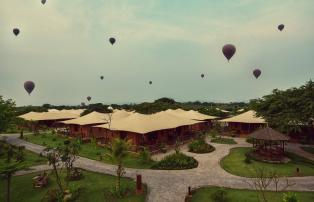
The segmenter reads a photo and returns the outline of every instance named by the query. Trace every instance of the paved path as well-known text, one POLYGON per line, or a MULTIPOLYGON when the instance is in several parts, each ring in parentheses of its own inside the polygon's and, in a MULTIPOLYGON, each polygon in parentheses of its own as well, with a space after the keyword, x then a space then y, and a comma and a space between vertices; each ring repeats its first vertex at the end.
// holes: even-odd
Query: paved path
MULTIPOLYGON (((246 147, 251 145, 246 143, 244 139, 236 138, 236 140, 239 144, 234 145, 212 144, 217 149, 213 152, 208 154, 195 154, 187 152, 183 147, 182 152, 194 157, 199 161, 199 165, 196 169, 170 171, 160 170, 138 169, 126 168, 126 176, 135 178, 136 174, 141 174, 143 177, 143 182, 147 184, 149 188, 148 193, 148 201, 153 202, 183 202, 189 185, 193 188, 209 185, 229 187, 232 188, 250 188, 246 182, 251 179, 232 175, 221 168, 219 164, 220 160, 229 153, 230 149, 236 147, 246 147)), ((115 174, 116 166, 80 157, 75 165, 84 169, 101 173, 115 174)), ((314 191, 314 177, 289 177, 289 182, 296 184, 288 189, 290 190, 301 191, 314 191)), ((27 149, 37 153, 43 152, 44 147, 20 140, 14 136, 10 136, 7 140, 9 143, 19 145, 24 145, 27 149)))

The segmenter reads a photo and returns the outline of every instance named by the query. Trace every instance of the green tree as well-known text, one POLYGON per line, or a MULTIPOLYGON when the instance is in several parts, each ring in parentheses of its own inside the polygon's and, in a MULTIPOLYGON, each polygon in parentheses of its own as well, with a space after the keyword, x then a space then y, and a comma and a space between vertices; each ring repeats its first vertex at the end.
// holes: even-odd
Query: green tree
POLYGON ((251 100, 250 104, 251 108, 255 110, 258 116, 264 117, 269 124, 269 125, 278 129, 283 132, 300 131, 302 127, 313 128, 314 118, 314 83, 310 80, 304 85, 298 88, 292 88, 285 90, 280 90, 276 89, 270 94, 263 97, 259 99, 251 100))
POLYGON ((0 133, 5 132, 8 128, 14 124, 16 118, 15 111, 15 105, 14 101, 10 99, 6 100, 5 101, 1 95, 0 98, 0 133))
POLYGON ((122 139, 118 138, 115 139, 114 138, 109 146, 107 146, 107 148, 108 152, 104 154, 106 155, 117 163, 118 168, 117 169, 117 174, 116 191, 120 191, 121 185, 121 178, 125 173, 123 166, 123 162, 125 159, 129 154, 129 150, 131 145, 129 141, 126 141, 122 139))

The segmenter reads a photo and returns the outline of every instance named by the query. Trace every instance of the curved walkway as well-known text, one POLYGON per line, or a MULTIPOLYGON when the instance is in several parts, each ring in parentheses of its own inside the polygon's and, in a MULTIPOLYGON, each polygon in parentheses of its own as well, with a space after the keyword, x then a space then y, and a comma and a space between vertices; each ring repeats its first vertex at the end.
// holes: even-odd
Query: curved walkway
MULTIPOLYGON (((126 176, 129 177, 135 178, 136 174, 142 174, 143 182, 147 184, 149 188, 148 193, 148 201, 155 202, 183 202, 189 186, 193 188, 209 185, 218 186, 222 186, 232 188, 243 188, 250 189, 250 188, 246 181, 251 180, 248 178, 235 176, 227 172, 220 167, 219 162, 224 156, 228 155, 231 148, 238 147, 246 147, 251 145, 245 142, 245 140, 236 138, 238 144, 234 145, 227 145, 210 143, 217 148, 214 152, 207 154, 196 154, 187 152, 184 147, 181 151, 199 160, 199 165, 197 168, 188 170, 160 170, 138 169, 126 168, 126 176)), ((76 162, 76 166, 91 171, 115 175, 116 166, 81 157, 76 162)), ((292 177, 288 178, 290 183, 295 183, 294 186, 289 187, 289 190, 302 191, 314 191, 314 176, 312 177, 292 177)), ((24 145, 27 149, 37 153, 43 152, 44 147, 27 142, 19 139, 15 136, 10 136, 7 140, 9 143, 17 145, 24 145)))

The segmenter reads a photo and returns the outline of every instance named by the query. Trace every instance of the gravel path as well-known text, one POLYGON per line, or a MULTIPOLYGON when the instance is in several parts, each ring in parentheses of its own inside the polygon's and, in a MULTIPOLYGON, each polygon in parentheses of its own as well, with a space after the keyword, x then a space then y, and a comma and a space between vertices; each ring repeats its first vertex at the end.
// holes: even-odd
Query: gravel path
MULTIPOLYGON (((246 182, 251 180, 248 178, 235 176, 227 172, 221 168, 219 163, 222 158, 228 154, 231 148, 238 147, 248 147, 251 145, 247 143, 246 144, 245 139, 237 138, 234 139, 239 143, 235 145, 229 145, 210 143, 217 149, 213 152, 208 154, 199 154, 189 153, 186 147, 183 146, 181 151, 193 157, 199 161, 199 165, 197 168, 188 170, 177 170, 173 171, 142 169, 138 169, 126 168, 126 176, 135 178, 136 174, 142 174, 143 182, 147 184, 149 188, 148 193, 148 201, 153 202, 183 202, 189 186, 193 188, 209 185, 229 187, 230 188, 250 188, 246 182)), ((88 170, 101 173, 111 174, 115 174, 116 166, 81 157, 76 162, 76 166, 88 170)), ((312 177, 292 177, 288 178, 290 183, 295 183, 294 186, 289 187, 289 190, 302 191, 314 191, 314 176, 312 177)), ((44 147, 27 142, 19 139, 12 134, 7 140, 9 143, 17 145, 24 145, 29 150, 38 153, 43 151, 44 147)), ((37 169, 45 169, 50 168, 47 166, 34 168, 37 169)), ((155 158, 159 159, 162 158, 162 153, 155 158)), ((291 146, 291 148, 298 147, 296 146, 291 146)))

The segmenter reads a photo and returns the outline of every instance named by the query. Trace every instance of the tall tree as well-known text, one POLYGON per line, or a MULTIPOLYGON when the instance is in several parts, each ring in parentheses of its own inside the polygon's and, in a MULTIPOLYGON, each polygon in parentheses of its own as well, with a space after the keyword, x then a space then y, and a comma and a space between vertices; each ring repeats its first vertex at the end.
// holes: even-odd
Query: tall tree
POLYGON ((6 100, 1 96, 0 97, 0 133, 5 132, 13 123, 14 125, 15 117, 15 105, 14 101, 10 99, 6 100))
POLYGON ((251 100, 250 104, 253 109, 257 111, 257 115, 264 117, 271 126, 275 127, 283 132, 299 131, 302 127, 313 128, 314 118, 314 82, 310 80, 304 85, 298 88, 292 88, 285 90, 280 90, 276 89, 270 94, 263 97, 259 99, 251 100))

